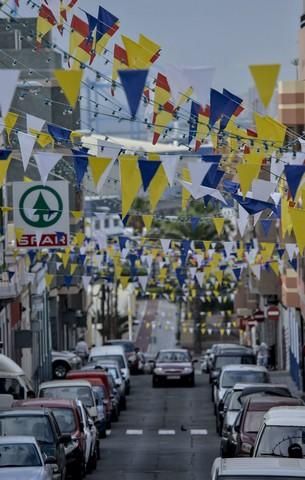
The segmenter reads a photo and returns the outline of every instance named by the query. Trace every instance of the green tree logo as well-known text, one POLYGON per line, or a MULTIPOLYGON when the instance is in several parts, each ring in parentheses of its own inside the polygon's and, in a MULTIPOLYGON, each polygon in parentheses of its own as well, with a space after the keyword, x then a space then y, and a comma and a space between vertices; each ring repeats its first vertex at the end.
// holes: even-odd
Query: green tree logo
POLYGON ((63 203, 61 198, 57 191, 47 186, 38 185, 28 189, 21 197, 19 205, 20 214, 25 223, 36 228, 47 228, 57 223, 61 217, 63 212, 63 203), (57 206, 52 208, 51 209, 47 202, 45 196, 48 191, 48 197, 52 199, 52 205, 57 206), (29 208, 35 211, 33 213, 30 219, 28 212, 29 208), (28 208, 24 208, 27 201, 28 208))

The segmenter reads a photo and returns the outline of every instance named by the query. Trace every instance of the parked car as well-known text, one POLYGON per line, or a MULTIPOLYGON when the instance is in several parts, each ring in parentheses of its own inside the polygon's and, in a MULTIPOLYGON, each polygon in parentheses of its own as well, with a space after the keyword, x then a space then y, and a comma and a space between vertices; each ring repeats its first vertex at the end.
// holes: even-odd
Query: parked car
POLYGON ((256 356, 248 349, 233 348, 235 349, 227 349, 216 354, 215 355, 212 363, 209 370, 209 379, 211 384, 213 384, 218 380, 221 370, 224 366, 231 365, 238 365, 242 364, 251 365, 256 365, 256 356))
POLYGON ((65 480, 66 472, 66 461, 65 448, 71 441, 71 435, 66 434, 62 435, 54 415, 50 410, 36 407, 38 408, 13 408, 9 410, 0 411, 0 436, 15 436, 20 435, 33 437, 34 436, 43 453, 47 457, 52 457, 54 463, 51 462, 53 471, 53 480, 65 480))
MULTIPOLYGON (((97 370, 92 371, 92 370, 86 371, 88 370, 82 370, 80 371, 70 371, 67 375, 67 379, 78 380, 76 379, 86 380, 93 385, 92 380, 96 380, 100 382, 100 384, 104 386, 105 390, 105 397, 103 402, 106 408, 106 425, 109 429, 111 426, 112 409, 111 396, 112 395, 111 388, 107 374, 105 371, 97 370)), ((96 381, 94 384, 97 385, 96 381)))
POLYGON ((268 371, 265 367, 261 367, 254 365, 233 365, 229 364, 229 365, 223 367, 220 374, 219 380, 214 382, 214 392, 213 396, 215 404, 215 412, 227 389, 231 389, 236 383, 270 383, 270 376, 268 371))
POLYGON ((225 452, 229 433, 232 429, 238 414, 249 397, 253 395, 265 396, 266 395, 275 395, 281 397, 293 397, 292 393, 286 385, 280 385, 269 383, 252 384, 242 383, 236 383, 232 390, 228 390, 225 394, 223 399, 219 403, 217 412, 216 423, 218 417, 218 424, 219 432, 221 435, 221 447, 225 452))
POLYGON ((33 386, 20 366, 11 359, 4 354, 0 354, 0 394, 8 394, 12 395, 15 400, 31 398, 35 397, 34 387, 33 386))
POLYGON ((54 379, 65 379, 66 375, 69 370, 73 370, 81 368, 82 364, 82 359, 73 352, 65 351, 57 352, 59 351, 52 351, 52 370, 54 379))
POLYGON ((93 391, 96 399, 97 410, 97 414, 98 418, 95 424, 99 434, 99 438, 106 438, 107 424, 107 414, 105 401, 106 397, 106 390, 103 384, 98 380, 92 379, 90 383, 92 384, 93 391))
POLYGON ((228 426, 232 427, 240 410, 249 396, 257 394, 262 395, 274 395, 284 397, 293 397, 292 393, 286 385, 276 384, 256 384, 236 383, 232 389, 227 391, 221 401, 219 402, 216 414, 216 430, 224 437, 226 437, 228 430, 228 426))
POLYGON ((106 371, 111 374, 114 380, 115 384, 120 396, 120 409, 125 411, 127 407, 126 394, 126 384, 124 379, 122 376, 118 363, 114 361, 103 361, 95 364, 93 363, 86 366, 81 369, 84 371, 93 371, 101 369, 106 371))
POLYGON ((40 384, 38 393, 38 397, 43 398, 61 399, 76 400, 76 399, 81 400, 88 410, 90 414, 94 421, 98 420, 97 419, 97 410, 95 398, 90 382, 83 380, 78 379, 76 380, 61 380, 46 382, 40 384))
POLYGON ((210 373, 211 368, 212 369, 215 358, 215 356, 224 353, 228 350, 230 351, 238 349, 244 351, 249 352, 249 348, 247 347, 241 346, 240 344, 228 343, 215 343, 217 344, 213 344, 209 350, 207 366, 208 373, 210 373))
POLYGON ((122 375, 126 383, 126 395, 130 394, 130 374, 127 360, 124 348, 121 346, 107 345, 109 346, 96 347, 92 348, 90 352, 89 359, 89 365, 91 362, 96 363, 106 360, 107 361, 113 360, 119 362, 120 367, 122 375))
POLYGON ((128 340, 122 339, 114 339, 110 340, 107 340, 104 344, 104 345, 121 346, 123 347, 127 358, 130 371, 131 375, 132 374, 138 373, 139 367, 139 360, 136 352, 136 348, 133 342, 128 340))
POLYGON ((285 457, 290 456, 289 451, 289 447, 296 444, 301 456, 304 458, 305 454, 305 408, 301 406, 297 407, 281 406, 281 407, 271 408, 265 415, 261 427, 258 433, 256 442, 254 448, 253 456, 258 457, 266 457, 270 456, 285 457))
POLYGON ((3 437, 0 437, 0 480, 52 480, 53 474, 52 466, 55 461, 54 457, 47 457, 43 455, 39 446, 35 438, 30 436, 7 436, 3 437))
POLYGON ((269 396, 255 396, 253 397, 249 397, 241 411, 238 415, 234 425, 234 431, 228 441, 228 456, 251 456, 254 448, 256 437, 264 418, 264 414, 273 407, 278 406, 296 406, 305 405, 301 399, 287 397, 269 396))
POLYGON ((100 450, 98 434, 93 421, 88 411, 81 401, 78 400, 76 401, 81 418, 84 429, 85 439, 85 453, 86 471, 89 472, 96 469, 97 465, 97 462, 100 457, 100 450))
POLYGON ((77 405, 74 400, 63 400, 43 399, 39 398, 26 401, 18 402, 19 407, 20 406, 35 408, 40 407, 50 409, 54 415, 58 424, 61 434, 66 434, 71 435, 71 440, 65 447, 67 474, 70 474, 76 480, 81 480, 85 474, 86 470, 85 453, 85 438, 83 425, 77 405))
POLYGON ((225 459, 217 458, 214 462, 212 469, 211 479, 214 480, 294 480, 300 480, 305 478, 305 460, 273 458, 239 458, 225 459))
POLYGON ((160 350, 156 357, 153 373, 152 382, 153 387, 157 387, 167 382, 176 381, 194 388, 195 382, 195 375, 193 362, 189 351, 185 349, 168 349, 168 350, 160 350))

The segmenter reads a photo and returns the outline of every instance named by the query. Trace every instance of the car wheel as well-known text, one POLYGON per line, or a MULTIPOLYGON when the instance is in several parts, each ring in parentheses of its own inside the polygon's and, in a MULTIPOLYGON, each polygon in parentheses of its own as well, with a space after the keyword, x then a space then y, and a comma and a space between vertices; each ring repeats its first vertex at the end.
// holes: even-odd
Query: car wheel
POLYGON ((70 369, 70 367, 64 362, 58 361, 54 363, 53 368, 53 378, 57 379, 61 379, 65 378, 67 373, 70 369))
POLYGON ((193 388, 194 386, 195 388, 195 380, 194 375, 192 375, 189 380, 189 386, 193 388))
POLYGON ((86 473, 86 468, 84 460, 82 462, 77 464, 74 469, 73 472, 73 479, 77 480, 81 480, 85 477, 86 473))

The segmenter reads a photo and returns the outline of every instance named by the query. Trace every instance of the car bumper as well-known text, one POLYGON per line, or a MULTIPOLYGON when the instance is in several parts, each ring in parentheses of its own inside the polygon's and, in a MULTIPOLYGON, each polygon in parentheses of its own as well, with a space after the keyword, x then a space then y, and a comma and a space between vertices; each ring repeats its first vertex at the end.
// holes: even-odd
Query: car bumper
POLYGON ((173 373, 165 372, 163 373, 154 373, 154 378, 158 381, 180 381, 187 380, 194 377, 194 372, 190 373, 181 372, 173 373))

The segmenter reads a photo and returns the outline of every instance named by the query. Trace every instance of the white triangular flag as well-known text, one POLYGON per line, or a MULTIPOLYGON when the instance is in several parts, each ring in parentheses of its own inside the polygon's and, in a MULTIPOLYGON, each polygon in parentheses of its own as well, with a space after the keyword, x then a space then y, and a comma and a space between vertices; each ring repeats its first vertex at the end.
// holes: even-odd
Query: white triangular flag
POLYGON ((259 281, 261 277, 261 265, 257 264, 253 265, 251 265, 251 269, 253 273, 259 281))
POLYGON ((203 285, 203 280, 204 276, 203 272, 200 272, 200 271, 196 273, 196 278, 200 287, 201 289, 203 285))
POLYGON ((231 255, 234 244, 234 242, 232 241, 227 241, 223 242, 223 243, 227 258, 229 258, 231 255))
POLYGON ((164 253, 168 253, 168 251, 170 247, 171 239, 160 239, 160 240, 164 253))
POLYGON ((62 154, 58 153, 48 152, 39 152, 35 154, 34 155, 41 179, 42 183, 46 183, 49 174, 51 170, 55 167, 58 162, 62 157, 62 154))
POLYGON ((241 237, 243 237, 245 233, 247 225, 248 225, 249 214, 248 213, 240 204, 239 207, 239 217, 237 221, 238 227, 241 237))
POLYGON ((276 183, 272 183, 269 181, 264 180, 260 179, 254 179, 252 183, 252 187, 253 199, 261 200, 264 201, 268 201, 268 200, 270 196, 274 191, 276 187, 276 183))
POLYGON ((12 101, 14 96, 18 81, 20 72, 19 70, 9 69, 0 69, 0 82, 1 86, 0 91, 0 116, 4 118, 7 114, 9 112, 12 101))
POLYGON ((26 114, 26 122, 27 130, 29 133, 30 129, 32 129, 37 131, 41 131, 45 123, 45 120, 30 114, 26 114))
POLYGON ((87 291, 89 285, 91 280, 91 276, 89 276, 83 275, 82 278, 82 282, 84 289, 84 291, 87 291))
POLYGON ((282 195, 282 194, 278 192, 275 192, 271 194, 271 197, 274 202, 276 206, 278 205, 281 199, 282 195))
POLYGON ((298 249, 296 243, 287 243, 285 246, 286 251, 288 255, 289 260, 292 261, 293 258, 296 253, 297 253, 298 249))
POLYGON ((33 136, 23 132, 18 132, 18 138, 20 147, 21 155, 24 171, 27 169, 28 164, 31 157, 34 146, 36 141, 36 137, 33 136))
POLYGON ((211 167, 212 163, 198 161, 200 162, 192 162, 190 161, 188 165, 189 170, 193 187, 197 190, 199 188, 203 180, 211 167))
POLYGON ((198 267, 190 267, 189 271, 190 269, 191 278, 194 279, 196 274, 197 268, 198 267))
POLYGON ((140 276, 139 275, 138 280, 141 286, 143 291, 145 292, 146 290, 146 288, 148 280, 148 276, 147 275, 145 276, 140 276))
POLYGON ((160 155, 160 159, 162 162, 163 167, 169 183, 170 187, 173 187, 174 182, 177 169, 178 163, 180 157, 177 155, 160 155))
POLYGON ((198 66, 200 67, 182 67, 182 71, 185 76, 188 80, 189 86, 193 87, 194 93, 194 97, 196 97, 203 108, 204 106, 210 103, 210 92, 212 85, 215 69, 214 67, 198 66))

